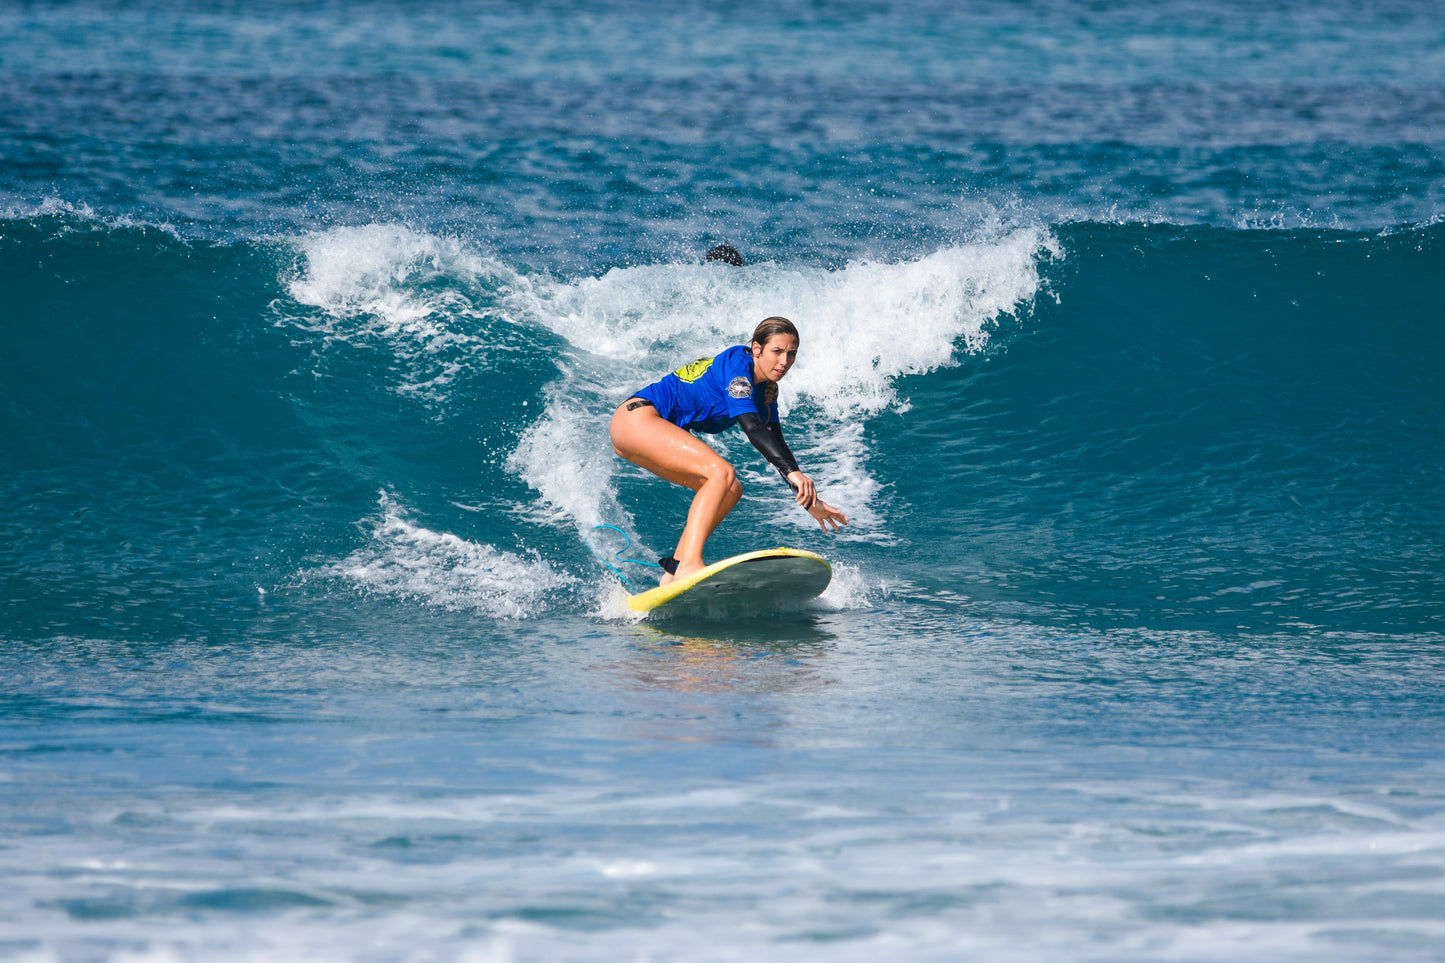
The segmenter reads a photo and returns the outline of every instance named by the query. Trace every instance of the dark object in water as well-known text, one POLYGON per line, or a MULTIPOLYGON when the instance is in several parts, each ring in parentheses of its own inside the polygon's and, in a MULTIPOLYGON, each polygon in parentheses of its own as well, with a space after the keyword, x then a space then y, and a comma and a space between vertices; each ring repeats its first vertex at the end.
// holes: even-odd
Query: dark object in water
POLYGON ((720 261, 733 266, 744 266, 746 262, 736 248, 726 243, 721 243, 708 250, 706 254, 706 262, 720 261))

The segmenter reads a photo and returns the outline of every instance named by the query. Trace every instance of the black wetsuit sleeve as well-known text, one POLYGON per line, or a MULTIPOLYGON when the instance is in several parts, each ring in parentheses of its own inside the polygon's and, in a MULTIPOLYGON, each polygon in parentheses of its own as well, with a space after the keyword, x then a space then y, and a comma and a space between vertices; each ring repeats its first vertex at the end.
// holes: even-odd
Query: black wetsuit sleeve
POLYGON ((748 412, 737 416, 737 422, 753 445, 780 473, 786 482, 788 474, 799 470, 796 459, 783 438, 780 426, 777 422, 764 422, 757 414, 748 412))

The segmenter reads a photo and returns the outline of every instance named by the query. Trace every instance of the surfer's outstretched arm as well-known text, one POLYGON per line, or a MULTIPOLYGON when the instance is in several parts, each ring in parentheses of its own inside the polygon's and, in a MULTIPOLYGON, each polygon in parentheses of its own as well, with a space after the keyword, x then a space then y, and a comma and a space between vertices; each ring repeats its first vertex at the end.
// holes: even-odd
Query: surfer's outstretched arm
POLYGON ((751 442, 778 471, 795 492, 795 500, 816 519, 825 531, 831 525, 835 531, 849 522, 846 515, 828 505, 817 496, 816 487, 810 478, 799 469, 796 459, 784 439, 778 421, 763 422, 757 414, 745 413, 737 417, 737 422, 751 442))

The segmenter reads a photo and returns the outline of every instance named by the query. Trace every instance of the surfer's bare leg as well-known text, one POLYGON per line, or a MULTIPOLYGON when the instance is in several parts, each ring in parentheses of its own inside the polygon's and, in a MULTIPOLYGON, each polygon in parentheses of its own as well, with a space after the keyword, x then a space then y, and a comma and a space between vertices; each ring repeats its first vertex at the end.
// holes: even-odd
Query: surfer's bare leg
POLYGON ((742 487, 732 466, 707 445, 690 433, 661 418, 653 408, 644 406, 628 411, 624 403, 614 412, 610 432, 613 446, 618 455, 673 483, 684 486, 695 492, 686 523, 674 553, 679 563, 676 576, 662 578, 663 584, 688 575, 704 567, 702 552, 707 539, 740 499, 742 487))
POLYGON ((707 480, 696 492, 688 514, 688 519, 674 553, 679 562, 675 578, 685 577, 706 566, 702 554, 706 540, 737 503, 742 493, 742 487, 730 465, 723 461, 726 471, 707 480), (720 488, 721 497, 715 496, 720 488))

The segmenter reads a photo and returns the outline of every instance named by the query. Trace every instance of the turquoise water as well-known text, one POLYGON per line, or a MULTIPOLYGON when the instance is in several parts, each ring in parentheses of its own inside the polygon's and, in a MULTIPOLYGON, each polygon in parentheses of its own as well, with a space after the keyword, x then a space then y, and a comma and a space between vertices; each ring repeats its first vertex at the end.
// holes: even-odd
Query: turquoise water
POLYGON ((0 12, 0 859, 0 957, 27 960, 1425 960, 1445 953, 1445 397, 1440 302, 1445 290, 1445 28, 1432 4, 681 4, 403 4, 13 4, 0 12), (790 442, 827 497, 855 519, 839 536, 818 533, 740 435, 719 438, 748 491, 709 546, 711 558, 785 542, 832 558, 836 581, 805 618, 680 626, 637 621, 604 564, 620 526, 643 558, 671 550, 688 499, 612 456, 604 428, 615 402, 682 361, 718 351, 778 312, 799 323, 803 351, 781 395, 790 442), (747 267, 702 262, 720 240, 739 247, 747 267))

